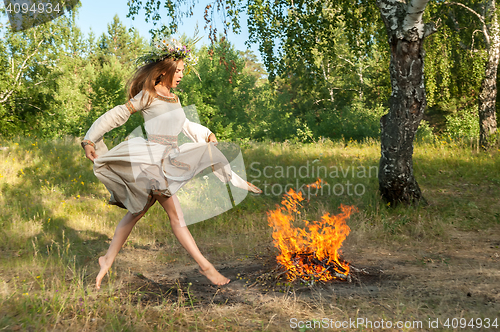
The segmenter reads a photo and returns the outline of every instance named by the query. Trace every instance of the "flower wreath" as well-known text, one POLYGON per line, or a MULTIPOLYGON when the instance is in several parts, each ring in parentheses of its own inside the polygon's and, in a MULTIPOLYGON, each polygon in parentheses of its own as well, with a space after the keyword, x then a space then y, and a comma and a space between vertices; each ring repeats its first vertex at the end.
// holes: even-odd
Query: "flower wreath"
POLYGON ((165 38, 160 38, 153 40, 151 48, 149 52, 137 58, 135 63, 141 65, 164 60, 168 58, 171 58, 176 61, 180 59, 184 61, 187 73, 192 69, 196 72, 192 67, 196 65, 199 59, 199 57, 193 55, 191 51, 192 48, 202 37, 195 38, 186 45, 183 45, 180 40, 170 37, 169 39, 165 38))

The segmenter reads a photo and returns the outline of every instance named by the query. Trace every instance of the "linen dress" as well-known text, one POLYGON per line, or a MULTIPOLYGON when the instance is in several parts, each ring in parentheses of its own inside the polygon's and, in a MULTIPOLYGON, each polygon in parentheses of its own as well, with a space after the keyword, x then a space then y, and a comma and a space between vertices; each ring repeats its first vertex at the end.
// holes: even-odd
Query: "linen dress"
POLYGON ((253 190, 247 185, 245 170, 239 148, 234 145, 226 145, 228 151, 232 151, 233 158, 231 164, 215 144, 205 142, 211 133, 209 129, 187 118, 185 113, 190 113, 196 122, 197 115, 193 105, 182 109, 178 96, 166 97, 159 95, 146 107, 148 92, 142 91, 124 105, 120 105, 110 110, 97 119, 85 135, 84 141, 95 146, 97 157, 94 161, 94 174, 106 187, 111 195, 109 203, 125 208, 134 215, 140 214, 154 200, 153 195, 158 194, 169 197, 181 191, 179 198, 185 223, 189 224, 207 219, 228 210, 243 200, 248 191, 253 190), (145 133, 140 126, 124 141, 109 151, 103 141, 103 135, 112 129, 123 125, 133 113, 140 111, 145 121, 144 125, 145 133), (191 142, 178 145, 180 134, 184 134, 191 142), (189 182, 193 183, 184 190, 180 189, 189 182), (229 190, 225 183, 232 183, 229 190))

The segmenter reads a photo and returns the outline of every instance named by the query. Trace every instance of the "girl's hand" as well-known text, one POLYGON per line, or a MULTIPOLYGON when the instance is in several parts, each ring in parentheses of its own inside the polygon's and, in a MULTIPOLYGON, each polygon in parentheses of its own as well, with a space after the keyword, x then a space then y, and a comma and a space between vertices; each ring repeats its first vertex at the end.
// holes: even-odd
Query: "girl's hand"
POLYGON ((96 159, 98 157, 96 153, 95 148, 91 145, 87 145, 84 147, 85 151, 86 157, 92 161, 93 163, 95 158, 96 159))
POLYGON ((217 145, 218 142, 216 138, 215 134, 211 133, 208 138, 207 141, 207 143, 214 142, 214 145, 217 145))

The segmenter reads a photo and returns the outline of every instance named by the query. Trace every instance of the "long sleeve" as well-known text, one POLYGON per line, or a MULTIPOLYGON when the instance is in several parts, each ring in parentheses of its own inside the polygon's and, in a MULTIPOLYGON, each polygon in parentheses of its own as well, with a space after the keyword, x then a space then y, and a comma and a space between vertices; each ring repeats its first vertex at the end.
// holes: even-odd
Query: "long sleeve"
POLYGON ((193 141, 197 143, 206 142, 209 136, 212 132, 207 128, 197 123, 189 121, 187 118, 185 121, 182 129, 184 134, 193 141))
POLYGON ((147 101, 147 93, 146 91, 142 101, 143 91, 142 91, 126 103, 127 104, 117 106, 110 110, 98 118, 92 125, 86 134, 83 142, 87 144, 95 145, 101 141, 105 133, 124 124, 129 119, 130 115, 143 109, 147 101))

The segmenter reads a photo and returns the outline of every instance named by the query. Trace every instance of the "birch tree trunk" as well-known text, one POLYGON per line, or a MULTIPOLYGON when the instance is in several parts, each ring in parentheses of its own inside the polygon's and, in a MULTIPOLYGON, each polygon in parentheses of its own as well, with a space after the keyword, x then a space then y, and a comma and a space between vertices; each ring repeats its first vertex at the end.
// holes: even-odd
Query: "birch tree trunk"
POLYGON ((393 205, 398 203, 411 204, 417 204, 425 201, 413 173, 413 163, 412 159, 414 138, 418 127, 422 119, 426 105, 426 98, 424 80, 424 53, 423 44, 425 37, 436 31, 435 25, 431 23, 426 24, 422 23, 422 15, 429 0, 413 0, 408 4, 395 0, 376 0, 386 27, 391 54, 390 69, 392 91, 389 101, 390 108, 389 113, 381 117, 381 155, 379 173, 379 188, 383 199, 393 205))
POLYGON ((496 108, 497 86, 497 72, 500 55, 500 30, 495 0, 488 0, 486 6, 486 13, 485 18, 487 29, 486 39, 488 46, 488 58, 485 69, 485 76, 482 82, 479 99, 479 113, 480 135, 480 144, 484 150, 489 146, 488 136, 494 134, 497 129, 496 108))

